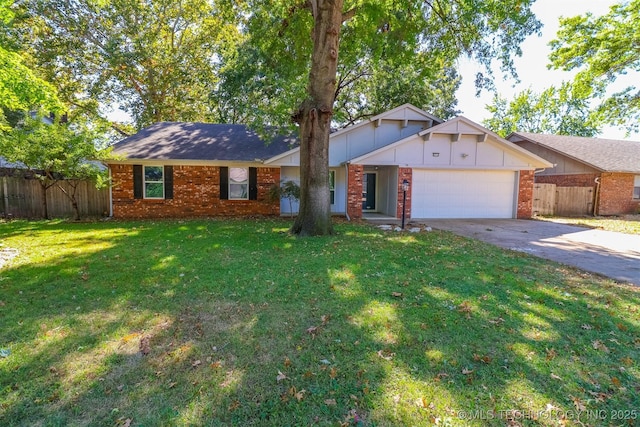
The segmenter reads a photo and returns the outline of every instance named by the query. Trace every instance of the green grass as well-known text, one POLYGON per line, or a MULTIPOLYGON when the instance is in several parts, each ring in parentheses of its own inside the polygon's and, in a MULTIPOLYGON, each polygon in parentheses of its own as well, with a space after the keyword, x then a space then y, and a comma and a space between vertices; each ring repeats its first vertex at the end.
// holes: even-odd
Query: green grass
POLYGON ((8 357, 0 358, 0 425, 58 426, 75 425, 368 425, 557 425, 565 420, 568 425, 634 425, 640 406, 640 295, 639 290, 523 254, 437 231, 417 234, 386 233, 366 225, 339 223, 336 237, 297 239, 286 234, 289 223, 283 220, 212 221, 66 223, 57 221, 0 223, 1 244, 20 252, 0 270, 0 348, 12 351, 8 357))
POLYGON ((619 232, 627 234, 635 234, 640 235, 640 214, 638 215, 627 215, 616 217, 579 217, 575 218, 553 217, 537 217, 537 219, 568 224, 578 225, 602 230, 619 232))

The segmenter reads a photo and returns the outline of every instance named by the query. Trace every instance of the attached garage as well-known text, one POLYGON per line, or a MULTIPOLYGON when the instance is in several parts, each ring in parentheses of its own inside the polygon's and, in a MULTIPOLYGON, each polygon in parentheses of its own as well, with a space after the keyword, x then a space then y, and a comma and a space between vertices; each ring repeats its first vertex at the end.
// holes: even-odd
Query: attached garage
POLYGON ((500 170, 437 170, 413 169, 413 174, 411 192, 411 218, 515 218, 517 187, 517 172, 500 170))

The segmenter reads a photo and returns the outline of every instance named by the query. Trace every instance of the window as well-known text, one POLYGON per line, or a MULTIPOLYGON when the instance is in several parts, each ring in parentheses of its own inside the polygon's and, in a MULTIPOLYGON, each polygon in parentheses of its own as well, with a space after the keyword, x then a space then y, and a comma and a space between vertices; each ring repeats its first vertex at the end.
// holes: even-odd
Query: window
POLYGON ((164 166, 153 166, 133 165, 133 169, 134 199, 173 199, 173 166, 168 165, 164 166))
POLYGON ((253 167, 246 168, 230 167, 220 167, 220 199, 225 200, 258 200, 257 168, 253 167))
POLYGON ((248 168, 240 168, 231 167, 229 170, 229 200, 248 200, 249 174, 248 168))
POLYGON ((640 175, 636 175, 634 178, 634 184, 633 195, 633 199, 640 199, 640 175))
POLYGON ((164 168, 161 166, 144 166, 144 198, 151 199, 164 199, 164 168))
POLYGON ((330 200, 330 204, 333 205, 335 204, 335 171, 329 171, 329 180, 330 200))

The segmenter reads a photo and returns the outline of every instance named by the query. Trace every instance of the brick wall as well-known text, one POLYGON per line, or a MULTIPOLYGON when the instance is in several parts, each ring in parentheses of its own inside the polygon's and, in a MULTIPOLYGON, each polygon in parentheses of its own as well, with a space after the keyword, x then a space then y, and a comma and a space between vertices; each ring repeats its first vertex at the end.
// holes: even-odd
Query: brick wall
POLYGON ((403 208, 403 200, 404 196, 402 186, 403 180, 407 180, 409 183, 409 189, 406 194, 406 206, 405 215, 407 219, 411 217, 411 198, 412 176, 412 168, 404 168, 400 167, 398 170, 398 177, 397 200, 397 205, 396 218, 402 218, 403 208))
POLYGON ((348 171, 347 194, 347 213, 350 218, 355 219, 362 218, 362 195, 363 183, 362 183, 364 168, 362 165, 356 165, 348 164, 348 171))
POLYGON ((614 215, 632 213, 636 213, 640 207, 640 201, 633 199, 634 174, 610 173, 602 173, 597 213, 600 215, 614 215))
POLYGON ((257 200, 221 200, 219 188, 220 176, 220 169, 216 166, 173 166, 173 188, 174 198, 165 200, 134 199, 133 182, 133 165, 120 165, 110 164, 113 183, 112 193, 113 207, 113 216, 117 218, 164 218, 228 216, 280 215, 280 201, 270 202, 268 196, 270 187, 280 182, 280 168, 257 168, 257 181, 258 191, 257 200))
POLYGON ((532 217, 533 211, 533 198, 534 176, 534 170, 521 170, 519 173, 517 208, 516 218, 521 219, 528 219, 532 217))
POLYGON ((536 175, 535 180, 536 183, 542 183, 555 184, 560 187, 595 187, 595 178, 599 175, 594 173, 595 174, 581 174, 559 175, 536 175))

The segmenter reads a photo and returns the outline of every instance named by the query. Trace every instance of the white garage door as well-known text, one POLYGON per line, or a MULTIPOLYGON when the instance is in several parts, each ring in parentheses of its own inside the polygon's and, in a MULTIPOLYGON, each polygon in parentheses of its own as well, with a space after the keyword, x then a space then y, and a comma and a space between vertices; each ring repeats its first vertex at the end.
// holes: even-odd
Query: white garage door
POLYGON ((411 218, 513 218, 515 207, 514 199, 516 191, 516 171, 442 171, 413 169, 412 183, 411 218))

